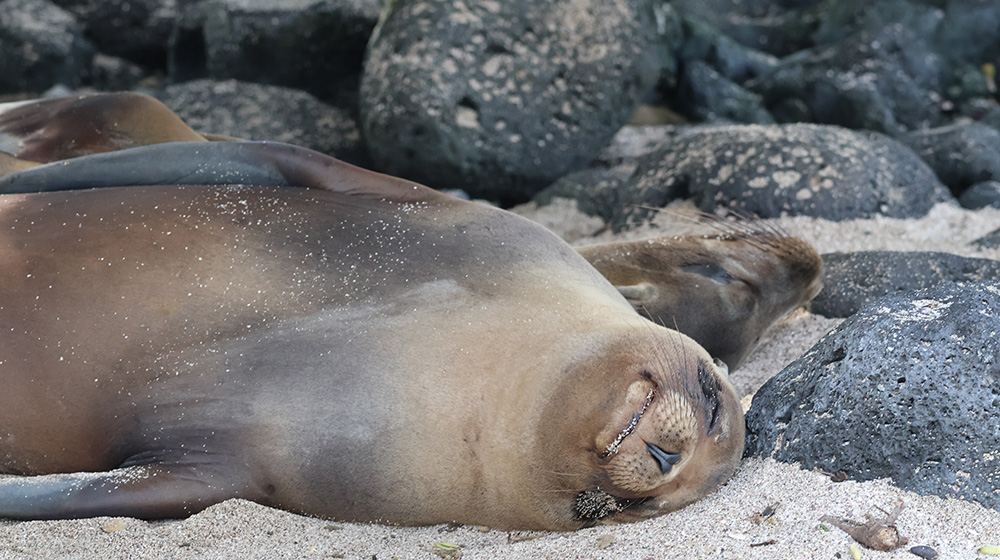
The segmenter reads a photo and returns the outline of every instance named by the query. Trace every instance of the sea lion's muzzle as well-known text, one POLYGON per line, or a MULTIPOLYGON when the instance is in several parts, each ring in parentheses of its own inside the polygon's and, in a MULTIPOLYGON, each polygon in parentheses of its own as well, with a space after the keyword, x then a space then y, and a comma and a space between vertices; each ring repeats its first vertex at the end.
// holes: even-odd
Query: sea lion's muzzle
POLYGON ((674 465, 681 461, 682 457, 681 453, 669 453, 652 443, 646 441, 646 447, 652 457, 656 460, 663 475, 669 474, 674 465))

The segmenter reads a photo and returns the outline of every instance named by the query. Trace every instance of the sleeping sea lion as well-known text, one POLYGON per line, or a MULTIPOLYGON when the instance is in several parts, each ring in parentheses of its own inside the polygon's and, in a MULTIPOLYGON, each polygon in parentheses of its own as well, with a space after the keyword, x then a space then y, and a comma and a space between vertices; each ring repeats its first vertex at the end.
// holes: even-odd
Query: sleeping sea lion
POLYGON ((783 316, 811 301, 822 288, 822 259, 811 245, 779 230, 761 226, 751 221, 734 222, 705 217, 720 233, 708 235, 667 236, 641 241, 609 243, 582 247, 577 250, 622 293, 638 312, 656 322, 683 332, 700 344, 714 357, 723 361, 735 372, 768 327, 783 316))
MULTIPOLYGON (((110 515, 156 518, 185 516, 232 496, 329 519, 413 524, 460 522, 509 529, 572 529, 592 524, 642 519, 677 509, 712 491, 732 474, 743 452, 743 416, 723 365, 689 337, 645 320, 593 266, 546 229, 502 210, 456 199, 409 182, 362 170, 303 148, 276 143, 196 142, 160 143, 8 170, 0 182, 0 195, 0 379, 0 472, 18 475, 0 482, 0 517, 39 519, 110 515)), ((71 134, 52 121, 57 138, 71 134)))

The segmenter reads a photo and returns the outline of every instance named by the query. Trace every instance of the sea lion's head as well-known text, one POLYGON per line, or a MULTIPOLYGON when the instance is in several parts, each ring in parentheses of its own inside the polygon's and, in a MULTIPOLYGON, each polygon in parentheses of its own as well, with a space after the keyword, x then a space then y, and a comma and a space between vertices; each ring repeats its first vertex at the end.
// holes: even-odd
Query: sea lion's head
POLYGON ((555 483, 561 488, 558 514, 571 516, 577 527, 599 523, 636 521, 679 509, 711 493, 733 474, 742 456, 745 431, 743 412, 722 361, 715 360, 688 336, 650 324, 610 343, 601 353, 601 358, 586 366, 559 389, 565 394, 546 409, 544 424, 562 432, 550 447, 559 477, 555 483))
POLYGON ((712 235, 667 236, 641 241, 611 243, 581 248, 579 252, 610 281, 639 313, 662 325, 676 329, 690 336, 733 370, 738 368, 769 325, 787 313, 809 302, 821 290, 822 258, 808 243, 758 223, 718 222, 718 228, 731 228, 712 235))

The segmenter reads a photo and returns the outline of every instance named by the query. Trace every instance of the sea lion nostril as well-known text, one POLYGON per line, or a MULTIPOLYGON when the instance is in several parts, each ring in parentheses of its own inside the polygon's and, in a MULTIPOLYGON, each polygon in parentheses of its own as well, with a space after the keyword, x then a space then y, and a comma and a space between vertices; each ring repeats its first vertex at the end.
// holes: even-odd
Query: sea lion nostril
POLYGON ((682 455, 678 453, 670 453, 666 452, 654 444, 647 442, 646 445, 647 449, 651 455, 657 462, 660 468, 661 473, 665 475, 669 473, 674 465, 681 461, 682 455))

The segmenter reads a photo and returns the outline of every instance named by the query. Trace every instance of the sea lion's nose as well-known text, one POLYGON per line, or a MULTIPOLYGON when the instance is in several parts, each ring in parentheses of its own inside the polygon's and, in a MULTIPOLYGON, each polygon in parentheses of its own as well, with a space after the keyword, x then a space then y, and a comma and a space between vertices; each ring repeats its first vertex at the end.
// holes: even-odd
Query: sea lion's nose
POLYGON ((647 442, 646 445, 647 449, 651 455, 657 462, 660 468, 661 473, 665 475, 669 473, 674 465, 681 461, 682 455, 678 453, 670 453, 666 452, 654 444, 647 442))

